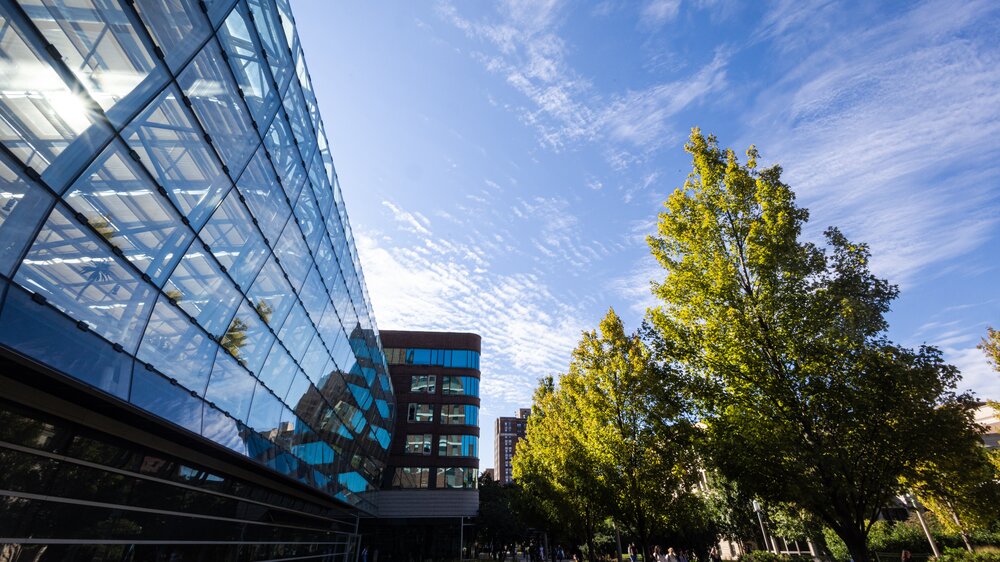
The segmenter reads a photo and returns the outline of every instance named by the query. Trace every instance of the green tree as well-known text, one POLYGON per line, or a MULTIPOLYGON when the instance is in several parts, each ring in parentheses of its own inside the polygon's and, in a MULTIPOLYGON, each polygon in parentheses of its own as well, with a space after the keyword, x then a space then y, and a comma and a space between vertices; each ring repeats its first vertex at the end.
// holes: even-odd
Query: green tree
POLYGON ((247 332, 248 326, 246 322, 237 316, 233 319, 222 339, 220 345, 238 360, 243 361, 240 352, 247 342, 247 332))
POLYGON ((686 416, 690 409, 684 395, 679 375, 667 365, 655 362, 649 349, 638 334, 627 334, 620 318, 612 308, 601 322, 598 331, 585 332, 573 355, 568 373, 560 378, 560 385, 579 417, 582 442, 593 462, 591 469, 605 493, 602 497, 608 501, 604 512, 611 517, 648 552, 653 534, 671 527, 680 528, 680 522, 691 523, 691 514, 700 511, 699 500, 692 492, 696 487, 699 473, 693 448, 695 430, 693 424, 686 416))
POLYGON ((960 374, 933 348, 905 349, 887 340, 885 315, 898 290, 870 272, 868 246, 849 242, 835 227, 825 231, 826 247, 799 240, 809 212, 795 204, 793 191, 781 181, 781 167, 757 168, 757 149, 750 147, 746 164, 695 128, 685 149, 693 156, 693 170, 684 185, 670 196, 659 219, 658 234, 648 238, 653 253, 666 270, 665 280, 653 287, 662 304, 648 314, 660 337, 671 344, 671 359, 683 365, 697 391, 707 438, 706 458, 722 473, 768 503, 795 505, 828 526, 843 540, 856 562, 870 560, 865 539, 878 512, 900 488, 901 478, 920 479, 920 467, 944 466, 943 457, 973 445, 977 432, 970 418, 970 403, 953 391, 960 374))
POLYGON ((513 475, 526 496, 554 527, 586 544, 590 562, 596 562, 594 541, 606 502, 603 496, 605 492, 593 468, 594 460, 584 443, 581 430, 582 419, 567 393, 557 389, 551 376, 542 379, 534 394, 531 415, 528 419, 526 437, 518 445, 513 461, 513 475))
POLYGON ((988 360, 995 370, 1000 371, 1000 330, 996 330, 988 326, 986 335, 977 347, 982 350, 986 355, 988 360))

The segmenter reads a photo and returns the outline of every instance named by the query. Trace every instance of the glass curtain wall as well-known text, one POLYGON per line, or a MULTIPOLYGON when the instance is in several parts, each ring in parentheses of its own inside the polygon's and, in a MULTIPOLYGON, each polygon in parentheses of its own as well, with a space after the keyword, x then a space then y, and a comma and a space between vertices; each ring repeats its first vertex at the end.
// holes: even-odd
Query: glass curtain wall
POLYGON ((287 0, 80 0, 69 3, 50 0, 0 0, 0 345, 363 510, 372 511, 371 494, 380 481, 395 416, 391 383, 309 74, 287 0))

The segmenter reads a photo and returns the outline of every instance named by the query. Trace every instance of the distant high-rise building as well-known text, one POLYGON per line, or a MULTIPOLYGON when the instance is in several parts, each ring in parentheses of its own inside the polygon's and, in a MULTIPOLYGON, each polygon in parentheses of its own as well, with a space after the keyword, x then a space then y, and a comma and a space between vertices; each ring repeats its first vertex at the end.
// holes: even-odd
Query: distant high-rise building
POLYGON ((495 429, 495 435, 494 468, 496 481, 502 484, 507 484, 513 482, 512 467, 512 462, 516 449, 517 443, 526 436, 527 420, 531 412, 531 408, 520 408, 516 417, 500 417, 496 420, 495 429))

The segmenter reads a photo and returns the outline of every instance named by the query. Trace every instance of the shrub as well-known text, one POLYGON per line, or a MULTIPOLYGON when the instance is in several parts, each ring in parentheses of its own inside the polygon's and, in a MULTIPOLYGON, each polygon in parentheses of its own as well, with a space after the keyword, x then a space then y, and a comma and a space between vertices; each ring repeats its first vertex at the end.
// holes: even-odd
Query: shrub
POLYGON ((808 556, 802 556, 781 554, 777 554, 764 550, 756 550, 743 555, 740 560, 742 562, 811 562, 812 558, 808 556))

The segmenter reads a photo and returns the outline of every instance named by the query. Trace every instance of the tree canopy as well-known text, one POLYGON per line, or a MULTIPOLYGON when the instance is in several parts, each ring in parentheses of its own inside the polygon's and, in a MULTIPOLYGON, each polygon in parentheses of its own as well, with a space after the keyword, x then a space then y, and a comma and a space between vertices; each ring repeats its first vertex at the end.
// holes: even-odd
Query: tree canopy
POLYGON ((667 275, 653 289, 661 304, 649 312, 649 319, 671 355, 660 360, 677 364, 691 379, 707 436, 706 458, 725 476, 738 480, 753 494, 769 502, 795 504, 835 531, 845 542, 856 562, 868 561, 865 538, 879 511, 905 483, 927 482, 927 475, 952 468, 948 460, 978 445, 978 432, 972 421, 969 399, 954 392, 959 375, 932 346, 909 350, 887 339, 885 314, 899 290, 871 272, 869 247, 849 241, 836 227, 825 230, 823 245, 802 240, 809 211, 796 205, 793 191, 781 179, 781 167, 758 168, 758 151, 752 146, 743 165, 732 150, 720 148, 715 138, 694 130, 685 149, 692 155, 693 169, 684 186, 671 193, 659 218, 657 234, 647 240, 667 275))

